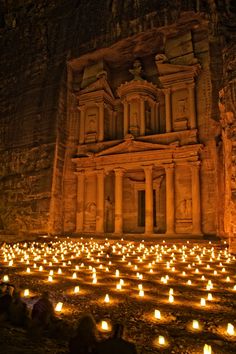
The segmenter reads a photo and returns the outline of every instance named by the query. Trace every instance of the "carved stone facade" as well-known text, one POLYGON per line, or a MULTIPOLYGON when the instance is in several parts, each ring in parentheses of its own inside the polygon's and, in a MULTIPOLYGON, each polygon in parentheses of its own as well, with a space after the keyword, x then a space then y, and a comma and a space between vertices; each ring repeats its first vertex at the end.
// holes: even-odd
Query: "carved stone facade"
MULTIPOLYGON (((75 232, 108 233, 121 234, 125 233, 158 234, 176 235, 181 234, 198 235, 215 232, 214 225, 203 225, 202 217, 215 202, 214 197, 204 206, 201 196, 203 186, 210 182, 207 177, 203 180, 201 170, 203 145, 199 139, 201 117, 197 115, 198 97, 202 94, 198 90, 198 85, 201 81, 202 69, 193 51, 189 59, 177 61, 168 59, 165 53, 157 53, 145 58, 140 57, 126 63, 126 56, 111 60, 114 47, 94 59, 95 53, 70 61, 69 66, 75 81, 78 77, 76 94, 79 113, 79 140, 73 160, 77 182, 77 204, 71 207, 76 209, 75 232)), ((129 44, 118 43, 114 46, 127 46, 123 51, 127 50, 129 44)), ((153 33, 147 32, 146 36, 150 42, 153 33)), ((169 47, 169 56, 174 55, 169 47)))

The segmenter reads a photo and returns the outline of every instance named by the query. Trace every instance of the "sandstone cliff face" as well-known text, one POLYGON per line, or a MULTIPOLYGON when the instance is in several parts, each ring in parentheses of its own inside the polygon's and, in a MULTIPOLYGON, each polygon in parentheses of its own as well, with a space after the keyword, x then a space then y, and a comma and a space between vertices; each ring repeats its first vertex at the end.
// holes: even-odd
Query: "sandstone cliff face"
MULTIPOLYGON (((69 1, 55 0, 23 0, 15 1, 5 0, 1 2, 0 15, 0 47, 3 48, 0 59, 1 86, 0 97, 0 147, 1 151, 0 192, 0 227, 6 230, 19 231, 52 232, 73 231, 74 226, 70 216, 63 221, 63 217, 75 201, 76 187, 67 196, 67 187, 74 179, 70 160, 77 142, 77 134, 71 134, 71 126, 75 127, 78 113, 74 107, 71 83, 73 81, 67 74, 67 60, 81 55, 98 48, 107 47, 121 39, 141 32, 151 28, 164 28, 164 36, 174 37, 176 29, 174 25, 183 16, 194 23, 196 14, 199 10, 203 19, 211 23, 206 25, 208 34, 200 28, 195 31, 195 49, 199 57, 208 68, 205 72, 208 77, 205 89, 207 97, 203 104, 207 105, 207 120, 205 113, 202 117, 201 141, 206 144, 206 160, 205 173, 212 176, 213 184, 216 177, 216 147, 213 142, 218 128, 214 121, 218 119, 217 98, 221 83, 221 69, 222 61, 221 52, 224 42, 218 28, 221 10, 225 7, 223 2, 216 8, 214 1, 204 2, 199 1, 123 0, 97 1, 73 0, 69 1)), ((211 210, 211 230, 206 228, 205 233, 215 233, 217 215, 211 210)), ((203 191, 207 202, 218 194, 213 185, 211 190, 203 191)), ((180 20, 179 31, 184 33, 186 28, 184 22, 180 20)), ((231 11, 228 1, 226 11, 231 11)))

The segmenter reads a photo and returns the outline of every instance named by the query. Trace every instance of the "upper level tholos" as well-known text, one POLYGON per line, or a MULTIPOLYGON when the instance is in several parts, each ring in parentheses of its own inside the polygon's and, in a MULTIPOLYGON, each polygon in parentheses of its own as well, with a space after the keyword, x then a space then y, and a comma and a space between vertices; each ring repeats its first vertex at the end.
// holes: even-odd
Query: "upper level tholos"
POLYGON ((152 75, 147 75, 141 59, 134 59, 129 68, 122 70, 110 69, 104 60, 100 60, 92 64, 87 64, 80 75, 80 88, 77 95, 80 114, 79 145, 122 139, 130 133, 136 138, 175 132, 180 132, 197 128, 195 96, 195 81, 200 69, 199 64, 187 65, 177 65, 169 63, 164 53, 152 57, 152 61, 146 67, 148 71, 152 66, 152 75))

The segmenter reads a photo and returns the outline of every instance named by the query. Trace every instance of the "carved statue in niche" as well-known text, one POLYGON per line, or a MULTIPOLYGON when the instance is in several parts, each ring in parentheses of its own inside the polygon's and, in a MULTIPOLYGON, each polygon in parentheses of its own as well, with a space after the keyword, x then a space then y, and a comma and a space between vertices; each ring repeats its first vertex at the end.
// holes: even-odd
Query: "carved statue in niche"
POLYGON ((88 127, 88 132, 91 133, 96 132, 96 123, 95 118, 89 118, 88 127))
POLYGON ((105 199, 105 218, 106 228, 106 232, 112 232, 113 218, 113 204, 109 196, 105 199))
POLYGON ((187 103, 187 98, 183 98, 183 99, 178 100, 177 105, 177 118, 183 118, 187 117, 188 112, 187 105, 188 101, 187 103))
POLYGON ((86 204, 85 211, 85 229, 89 231, 90 230, 95 230, 96 224, 96 203, 94 202, 89 202, 86 204))
POLYGON ((179 207, 180 219, 191 219, 192 217, 192 199, 184 199, 179 203, 179 207))
POLYGON ((142 66, 142 65, 139 59, 136 59, 133 64, 133 69, 130 69, 129 72, 134 76, 133 80, 143 80, 142 76, 141 78, 142 71, 143 73, 142 66))

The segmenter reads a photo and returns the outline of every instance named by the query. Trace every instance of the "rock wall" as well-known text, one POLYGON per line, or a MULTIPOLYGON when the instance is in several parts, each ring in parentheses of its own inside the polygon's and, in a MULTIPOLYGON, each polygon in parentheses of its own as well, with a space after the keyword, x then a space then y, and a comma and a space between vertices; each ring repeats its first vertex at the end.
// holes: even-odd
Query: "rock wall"
MULTIPOLYGON (((210 120, 218 120, 217 97, 220 85, 222 35, 218 34, 219 11, 223 10, 214 7, 214 1, 205 2, 201 1, 123 0, 73 0, 69 1, 63 0, 2 0, 0 8, 0 47, 4 49, 0 57, 0 81, 3 85, 0 89, 0 167, 0 229, 16 231, 52 232, 73 231, 74 226, 71 220, 70 204, 75 204, 76 188, 70 189, 76 178, 72 172, 71 156, 74 152, 77 141, 77 126, 78 116, 71 86, 72 81, 67 65, 67 60, 95 49, 109 46, 121 39, 141 32, 151 28, 165 28, 169 36, 175 35, 173 25, 182 17, 195 21, 196 12, 200 13, 209 25, 209 40, 201 40, 201 36, 207 33, 201 33, 201 28, 195 31, 197 50, 200 56, 204 54, 207 41, 210 47, 206 58, 208 81, 206 89, 213 97, 208 103, 209 111, 207 121, 204 116, 201 123, 205 125, 201 139, 206 141, 211 136, 206 153, 209 157, 208 171, 215 179, 217 166, 211 161, 217 148, 213 144, 216 128, 209 132, 209 127, 215 126, 210 120)), ((185 27, 181 21, 179 30, 185 31, 185 27)), ((208 193, 215 194, 214 190, 208 193)), ((216 219, 214 214, 211 218, 216 219)))

